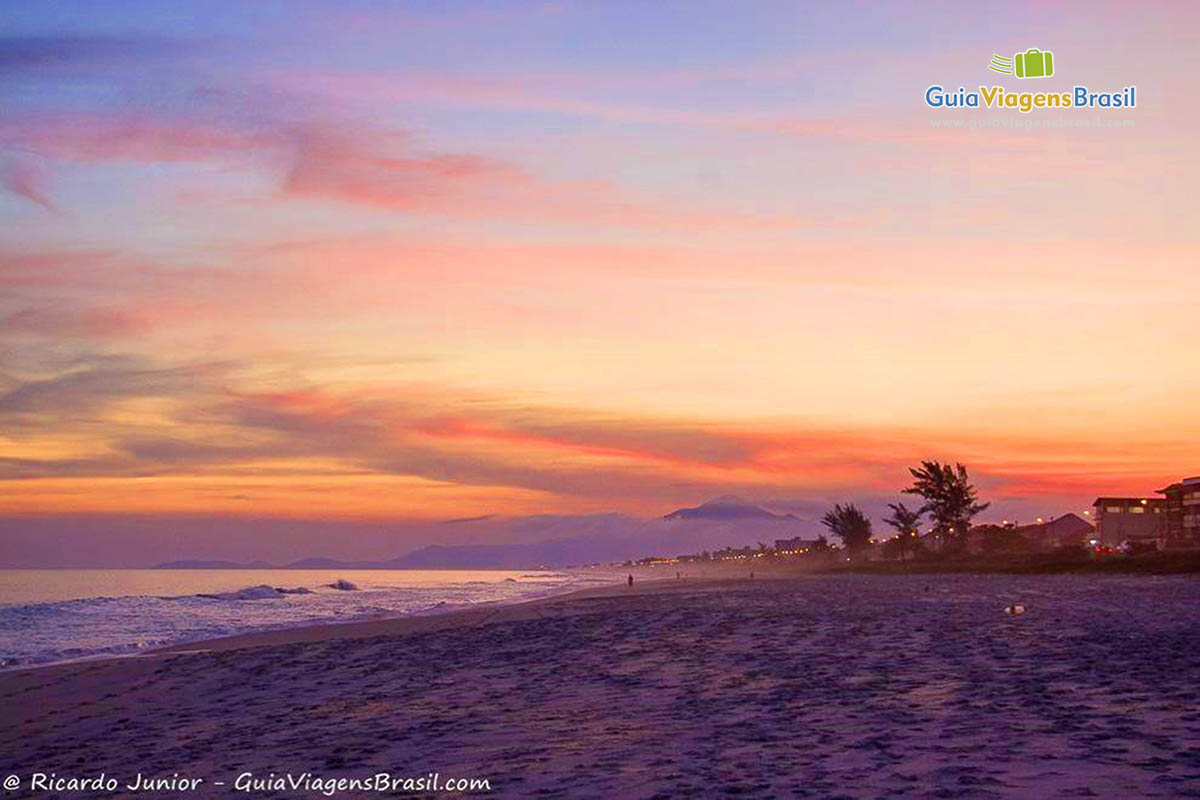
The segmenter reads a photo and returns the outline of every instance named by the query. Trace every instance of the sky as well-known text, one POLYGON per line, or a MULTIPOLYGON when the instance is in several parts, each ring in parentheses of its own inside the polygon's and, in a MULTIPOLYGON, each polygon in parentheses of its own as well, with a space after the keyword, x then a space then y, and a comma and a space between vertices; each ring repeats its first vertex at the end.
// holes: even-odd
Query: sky
POLYGON ((880 503, 909 483, 906 467, 926 458, 965 462, 998 517, 1081 512, 1098 494, 1145 494, 1200 469, 1196 161, 1198 7, 1188 3, 376 3, 49 2, 5 5, 0 32, 0 520, 88 518, 354 521, 354 529, 491 514, 661 513, 728 492, 784 510, 847 500, 880 503), (1137 89, 1136 108, 1083 110, 930 109, 923 100, 928 86, 1056 91, 1137 89), (1036 82, 987 71, 991 55, 1053 50, 1056 75, 1036 82))

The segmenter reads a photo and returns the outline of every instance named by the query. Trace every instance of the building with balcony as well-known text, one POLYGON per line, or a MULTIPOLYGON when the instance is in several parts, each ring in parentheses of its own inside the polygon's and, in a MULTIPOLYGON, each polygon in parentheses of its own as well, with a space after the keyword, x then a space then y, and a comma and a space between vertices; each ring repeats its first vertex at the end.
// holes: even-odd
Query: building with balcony
POLYGON ((1163 537, 1167 546, 1176 547, 1192 547, 1200 545, 1200 477, 1191 477, 1156 491, 1164 496, 1162 518, 1163 537))
POLYGON ((1163 498, 1141 497, 1100 497, 1093 502, 1096 533, 1095 537, 1100 545, 1114 547, 1127 541, 1146 544, 1151 543, 1160 544, 1164 541, 1163 516, 1166 502, 1163 498))

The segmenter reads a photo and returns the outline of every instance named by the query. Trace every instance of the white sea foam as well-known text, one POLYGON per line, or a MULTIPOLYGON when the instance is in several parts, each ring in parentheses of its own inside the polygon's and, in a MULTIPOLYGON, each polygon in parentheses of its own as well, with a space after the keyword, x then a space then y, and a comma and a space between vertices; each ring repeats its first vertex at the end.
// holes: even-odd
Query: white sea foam
MULTIPOLYGON (((559 574, 513 579, 519 573, 446 571, 436 574, 399 571, 357 571, 352 580, 328 573, 241 570, 212 572, 212 590, 175 595, 136 594, 86 597, 48 602, 0 603, 0 666, 25 665, 107 655, 129 654, 156 647, 248 632, 421 613, 438 613, 482 603, 515 601, 568 590, 598 579, 594 576, 559 574), (332 588, 339 580, 359 587, 359 592, 332 588), (243 582, 242 589, 225 589, 231 579, 243 582)), ((156 571, 168 574, 160 577, 190 586, 203 586, 206 577, 197 571, 156 571)), ((134 592, 148 579, 144 570, 141 574, 124 576, 134 592)), ((105 579, 119 589, 123 575, 117 570, 105 579)))
POLYGON ((300 586, 295 589, 288 589, 269 586, 264 584, 245 588, 231 592, 211 594, 198 593, 198 597, 221 600, 241 600, 276 599, 288 594, 301 594, 310 593, 312 591, 300 586))

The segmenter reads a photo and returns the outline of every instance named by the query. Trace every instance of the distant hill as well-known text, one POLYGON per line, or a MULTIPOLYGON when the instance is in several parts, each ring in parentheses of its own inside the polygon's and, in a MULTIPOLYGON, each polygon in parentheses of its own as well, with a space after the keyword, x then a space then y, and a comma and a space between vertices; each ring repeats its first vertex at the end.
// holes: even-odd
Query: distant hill
POLYGON ((354 565, 361 562, 348 562, 330 558, 318 557, 310 557, 287 564, 285 568, 298 569, 314 569, 343 568, 354 565))
MULTIPOLYGON (((720 496, 697 507, 679 509, 658 519, 640 519, 619 514, 549 515, 510 518, 489 516, 449 522, 460 545, 429 545, 388 561, 345 561, 316 557, 303 558, 286 565, 288 569, 392 569, 475 568, 524 569, 618 562, 650 556, 674 556, 772 542, 776 539, 806 536, 816 538, 812 523, 804 523, 792 514, 778 514, 732 496, 720 496)), ((226 569, 256 567, 268 569, 271 565, 260 562, 253 565, 211 561, 178 561, 158 565, 162 568, 226 569)))
POLYGON ((622 530, 533 543, 446 546, 434 545, 416 551, 389 563, 393 567, 410 568, 456 567, 461 568, 523 568, 554 567, 627 561, 654 555, 671 556, 753 545, 760 541, 770 545, 775 539, 802 535, 806 531, 795 518, 772 515, 768 517, 748 517, 729 519, 684 518, 652 520, 632 523, 622 530))
POLYGON ((793 514, 780 515, 731 495, 724 495, 708 501, 697 507, 678 509, 662 517, 669 520, 798 520, 793 514))
POLYGON ((244 563, 222 560, 179 560, 161 563, 154 566, 158 569, 264 569, 273 567, 269 563, 262 561, 244 563))

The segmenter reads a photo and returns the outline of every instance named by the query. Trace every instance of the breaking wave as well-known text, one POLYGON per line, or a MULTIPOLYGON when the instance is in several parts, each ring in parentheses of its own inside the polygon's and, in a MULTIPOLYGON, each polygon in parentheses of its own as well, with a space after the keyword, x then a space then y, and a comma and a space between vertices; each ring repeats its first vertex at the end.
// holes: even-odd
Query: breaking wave
POLYGON ((313 576, 304 586, 285 586, 253 581, 253 571, 245 571, 248 585, 232 591, 202 591, 176 596, 137 595, 92 597, 46 602, 0 604, 0 668, 101 656, 132 654, 154 648, 251 632, 424 613, 438 613, 481 603, 516 601, 566 591, 592 578, 565 574, 521 576, 525 580, 506 580, 505 573, 495 573, 491 580, 477 580, 478 571, 469 575, 473 580, 454 581, 449 574, 445 583, 405 585, 408 578, 403 571, 381 571, 364 578, 364 573, 355 574, 354 583, 334 575, 313 576), (333 586, 357 585, 360 590, 350 591, 333 586))

